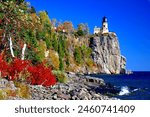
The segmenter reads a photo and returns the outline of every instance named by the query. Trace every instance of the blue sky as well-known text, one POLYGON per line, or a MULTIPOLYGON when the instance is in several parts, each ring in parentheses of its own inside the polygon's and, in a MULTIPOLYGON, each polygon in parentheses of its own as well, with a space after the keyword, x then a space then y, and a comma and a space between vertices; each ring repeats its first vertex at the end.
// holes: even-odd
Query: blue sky
POLYGON ((50 19, 55 18, 59 21, 71 21, 75 27, 80 23, 88 23, 90 29, 91 34, 95 25, 97 26, 101 26, 101 21, 103 16, 107 16, 109 25, 109 30, 115 32, 118 36, 120 44, 121 52, 127 59, 127 69, 137 71, 150 71, 150 0, 25 0, 31 3, 31 5, 35 7, 37 11, 46 10, 47 10, 49 15, 50 19))

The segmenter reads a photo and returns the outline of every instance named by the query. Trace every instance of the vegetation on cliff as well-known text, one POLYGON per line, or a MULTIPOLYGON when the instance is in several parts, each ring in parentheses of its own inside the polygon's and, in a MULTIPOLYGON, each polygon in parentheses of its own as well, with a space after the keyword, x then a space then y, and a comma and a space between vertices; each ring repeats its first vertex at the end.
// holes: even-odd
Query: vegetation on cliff
POLYGON ((79 24, 77 29, 74 28, 72 22, 68 21, 62 22, 64 23, 59 22, 55 19, 50 19, 47 11, 41 11, 37 13, 34 7, 27 2, 23 0, 0 0, 0 66, 0 71, 1 77, 6 78, 10 80, 20 81, 24 80, 24 81, 34 85, 40 85, 47 86, 54 85, 56 81, 54 76, 51 71, 52 70, 57 72, 54 72, 56 76, 56 80, 62 82, 67 80, 63 76, 63 71, 83 72, 82 68, 87 69, 91 69, 96 66, 91 58, 91 54, 92 50, 89 47, 89 30, 88 25, 83 23, 79 24), (56 71, 62 71, 61 74, 56 71))

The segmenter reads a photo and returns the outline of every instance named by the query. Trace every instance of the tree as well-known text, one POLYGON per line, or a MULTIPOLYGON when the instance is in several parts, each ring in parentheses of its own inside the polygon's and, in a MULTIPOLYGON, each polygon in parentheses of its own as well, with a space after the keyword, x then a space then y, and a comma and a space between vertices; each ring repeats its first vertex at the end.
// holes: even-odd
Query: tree
POLYGON ((37 61, 39 62, 43 62, 45 58, 45 53, 47 48, 46 45, 45 41, 41 40, 40 39, 37 49, 38 49, 37 56, 37 61))
POLYGON ((62 58, 60 56, 59 61, 60 61, 59 68, 62 72, 64 69, 64 64, 62 58))
POLYGON ((0 0, 3 2, 12 1, 17 3, 15 4, 20 4, 24 2, 24 0, 0 0))
POLYGON ((51 67, 55 70, 59 70, 60 65, 59 67, 60 64, 59 57, 57 52, 53 50, 50 50, 49 53, 49 57, 51 58, 48 58, 48 62, 50 63, 47 63, 51 66, 53 66, 51 67))
POLYGON ((54 50, 58 52, 58 41, 56 35, 54 34, 53 36, 52 45, 54 49, 54 50))
POLYGON ((32 6, 31 5, 30 12, 31 13, 36 13, 36 11, 34 7, 32 6))
POLYGON ((85 35, 88 35, 89 33, 89 27, 87 23, 86 22, 83 26, 83 31, 85 35))
POLYGON ((82 62, 82 55, 81 48, 79 47, 75 47, 74 54, 75 61, 79 64, 83 63, 82 62))
POLYGON ((72 22, 66 21, 63 23, 63 27, 65 31, 66 32, 70 34, 73 33, 74 30, 72 22))
POLYGON ((59 36, 58 50, 59 56, 62 56, 60 57, 64 58, 67 48, 66 50, 66 41, 64 36, 62 35, 59 36))
MULTIPOLYGON (((15 57, 14 52, 14 49, 15 51, 19 51, 23 48, 18 48, 21 46, 19 45, 18 45, 20 41, 24 42, 24 39, 21 38, 19 34, 20 30, 24 27, 25 28, 29 26, 27 25, 31 22, 26 20, 28 19, 28 15, 25 15, 25 10, 26 12, 27 8, 26 4, 22 3, 24 1, 22 0, 18 1, 12 0, 11 1, 3 2, 1 4, 0 10, 2 15, 0 16, 3 17, 3 22, 1 23, 1 27, 3 30, 3 37, 1 41, 1 44, 3 44, 5 49, 5 51, 9 49, 8 48, 10 49, 10 53, 13 59, 14 55, 15 57)), ((17 52, 15 52, 15 53, 19 53, 17 52)), ((8 56, 10 56, 9 54, 8 56)))
POLYGON ((78 25, 77 34, 79 36, 84 36, 89 34, 89 28, 87 23, 84 24, 82 23, 78 25))
POLYGON ((58 21, 54 18, 55 19, 52 19, 51 23, 53 27, 55 27, 57 22, 58 21))
POLYGON ((26 30, 25 35, 24 33, 26 43, 30 46, 35 47, 37 47, 37 40, 35 36, 35 34, 32 30, 28 29, 30 30, 26 30))
POLYGON ((41 11, 40 13, 39 11, 39 17, 43 26, 48 25, 50 26, 51 22, 49 17, 45 11, 41 11))
POLYGON ((89 58, 90 58, 92 51, 92 49, 88 47, 84 44, 81 46, 81 51, 84 59, 89 58))

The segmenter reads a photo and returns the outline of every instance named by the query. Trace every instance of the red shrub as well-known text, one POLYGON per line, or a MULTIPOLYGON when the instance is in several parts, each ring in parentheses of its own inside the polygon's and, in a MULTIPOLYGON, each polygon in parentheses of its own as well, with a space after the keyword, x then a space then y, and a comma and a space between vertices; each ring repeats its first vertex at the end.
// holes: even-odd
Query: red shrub
POLYGON ((8 76, 9 80, 17 80, 21 77, 23 77, 19 75, 21 74, 22 75, 28 74, 31 76, 27 78, 27 81, 33 85, 41 85, 46 87, 49 86, 54 85, 56 82, 55 76, 52 73, 50 68, 46 67, 42 64, 35 66, 31 66, 31 62, 26 60, 22 60, 15 58, 14 61, 9 64, 8 64, 3 60, 3 56, 1 54, 0 56, 0 72, 2 77, 4 77, 8 76))
POLYGON ((23 60, 15 58, 13 62, 10 64, 9 71, 9 78, 10 80, 14 80, 19 78, 19 75, 22 71, 24 74, 28 71, 26 71, 28 66, 30 65, 30 62, 26 60, 23 60))
POLYGON ((1 77, 6 77, 8 75, 8 71, 7 70, 9 69, 9 65, 3 60, 3 56, 1 54, 0 56, 0 69, 1 77))
POLYGON ((46 67, 42 64, 35 66, 30 66, 28 69, 28 70, 31 74, 31 75, 28 79, 29 82, 33 85, 38 85, 47 86, 45 87, 52 85, 54 85, 56 82, 55 76, 52 74, 51 69, 46 67))

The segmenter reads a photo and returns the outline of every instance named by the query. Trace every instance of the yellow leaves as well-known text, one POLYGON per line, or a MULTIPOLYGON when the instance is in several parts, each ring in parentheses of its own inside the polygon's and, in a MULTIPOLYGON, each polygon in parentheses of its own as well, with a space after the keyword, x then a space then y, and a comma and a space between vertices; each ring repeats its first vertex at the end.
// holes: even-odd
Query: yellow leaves
POLYGON ((58 70, 59 69, 59 65, 60 63, 58 53, 53 50, 50 50, 49 55, 49 60, 50 58, 51 66, 54 68, 52 69, 58 70))
POLYGON ((39 16, 42 24, 46 23, 50 24, 51 22, 46 12, 41 11, 40 13, 39 11, 39 16))
POLYGON ((14 90, 12 90, 8 88, 3 91, 7 94, 7 97, 16 97, 16 91, 14 90))
POLYGON ((2 100, 6 99, 6 93, 2 90, 0 90, 0 100, 2 100))
POLYGON ((37 21, 37 17, 36 13, 31 13, 33 14, 30 14, 32 18, 32 21, 35 22, 37 21))
POLYGON ((92 68, 94 65, 94 63, 92 59, 91 58, 87 58, 85 59, 86 65, 90 68, 92 68))
POLYGON ((18 96, 19 97, 25 99, 29 99, 31 95, 30 96, 30 91, 29 87, 25 84, 24 83, 20 83, 16 82, 15 85, 17 87, 17 91, 16 92, 18 96))
POLYGON ((37 46, 38 52, 37 51, 38 60, 39 62, 43 62, 45 58, 45 53, 47 48, 46 45, 45 41, 41 40, 40 40, 38 44, 38 48, 37 46))

